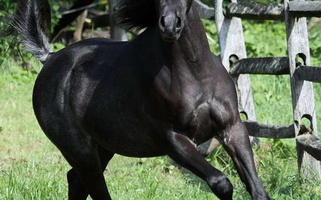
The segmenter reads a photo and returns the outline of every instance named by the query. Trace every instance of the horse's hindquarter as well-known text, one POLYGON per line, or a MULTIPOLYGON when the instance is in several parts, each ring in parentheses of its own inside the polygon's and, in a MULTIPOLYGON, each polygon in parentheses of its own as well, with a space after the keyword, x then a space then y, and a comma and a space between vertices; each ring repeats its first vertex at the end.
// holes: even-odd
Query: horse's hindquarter
POLYGON ((129 156, 156 156, 164 153, 154 144, 155 139, 153 137, 155 131, 162 131, 155 129, 155 122, 149 118, 149 104, 148 91, 151 86, 148 82, 153 78, 146 78, 141 61, 149 59, 136 59, 129 46, 118 46, 103 48, 98 48, 96 52, 102 51, 104 56, 99 56, 95 53, 93 53, 95 59, 83 59, 83 62, 78 62, 76 67, 72 71, 70 77, 70 101, 72 114, 75 119, 76 126, 88 134, 101 145, 116 153, 129 156))
MULTIPOLYGON (((94 39, 92 40, 86 40, 70 46, 52 55, 45 64, 37 79, 34 89, 33 98, 34 110, 40 125, 46 134, 55 145, 60 149, 65 145, 67 141, 71 143, 76 134, 87 135, 97 141, 109 145, 112 151, 114 144, 118 148, 127 150, 132 145, 139 145, 130 142, 139 142, 139 133, 144 126, 141 122, 139 114, 133 108, 139 106, 133 104, 134 100, 137 104, 137 99, 133 99, 133 94, 138 95, 131 89, 136 87, 137 82, 132 80, 132 69, 128 68, 124 70, 124 66, 120 66, 114 63, 120 60, 125 61, 126 57, 121 57, 120 55, 127 43, 116 43, 101 39, 94 39), (132 128, 135 123, 135 129, 132 128)), ((125 154, 128 152, 115 152, 125 154)), ((133 153, 136 150, 131 149, 133 153)))

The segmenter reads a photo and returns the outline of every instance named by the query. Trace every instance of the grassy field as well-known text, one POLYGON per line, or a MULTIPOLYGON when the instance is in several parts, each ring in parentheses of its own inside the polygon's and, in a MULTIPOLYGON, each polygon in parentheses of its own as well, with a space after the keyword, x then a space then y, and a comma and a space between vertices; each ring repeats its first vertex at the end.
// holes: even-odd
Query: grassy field
MULTIPOLYGON (((44 135, 40 129, 34 116, 31 103, 32 87, 40 66, 36 65, 33 71, 25 71, 12 67, 8 70, 2 70, 0 74, 0 199, 9 200, 33 199, 42 200, 67 199, 67 189, 66 176, 69 166, 57 150, 44 135)), ((143 159, 115 156, 105 172, 106 180, 112 197, 116 200, 152 200, 175 199, 179 200, 216 199, 205 183, 187 171, 179 167, 166 157, 143 159)), ((297 171, 294 140, 273 140, 263 139, 260 147, 254 149, 259 175, 266 189, 273 199, 321 199, 321 182, 312 178, 307 180, 299 177, 297 171)), ((271 124, 292 124, 292 108, 288 77, 284 76, 280 77, 256 76, 252 77, 254 98, 255 98, 257 117, 260 122, 271 124)), ((208 159, 212 164, 227 174, 235 187, 234 198, 241 200, 250 198, 239 179, 231 161, 223 150, 219 147, 208 159)), ((321 86, 315 87, 317 107, 319 115, 318 124, 321 125, 321 86)))

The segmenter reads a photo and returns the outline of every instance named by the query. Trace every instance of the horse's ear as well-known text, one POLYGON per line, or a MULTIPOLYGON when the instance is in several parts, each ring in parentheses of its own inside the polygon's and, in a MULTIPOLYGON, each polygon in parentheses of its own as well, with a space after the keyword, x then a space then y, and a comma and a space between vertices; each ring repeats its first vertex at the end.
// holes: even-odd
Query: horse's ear
POLYGON ((188 13, 190 9, 194 0, 186 0, 187 6, 187 11, 188 13))

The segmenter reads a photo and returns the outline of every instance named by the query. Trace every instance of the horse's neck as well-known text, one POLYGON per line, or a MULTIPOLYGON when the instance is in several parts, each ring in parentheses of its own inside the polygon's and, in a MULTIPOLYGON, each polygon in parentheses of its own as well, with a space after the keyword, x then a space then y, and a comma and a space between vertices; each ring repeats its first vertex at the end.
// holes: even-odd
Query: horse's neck
POLYGON ((173 61, 175 66, 179 67, 183 67, 190 68, 190 70, 200 73, 206 73, 209 69, 209 65, 212 61, 212 57, 204 28, 200 18, 194 6, 193 6, 187 15, 187 20, 186 24, 178 41, 173 44, 172 51, 172 55, 173 61))
MULTIPOLYGON (((193 6, 187 15, 187 21, 179 39, 172 44, 164 41, 161 37, 157 24, 153 27, 149 28, 132 43, 136 50, 138 46, 140 50, 139 52, 145 55, 149 54, 153 57, 154 56, 156 62, 163 63, 158 67, 165 67, 169 69, 165 74, 167 78, 167 72, 176 71, 179 71, 190 76, 198 76, 209 75, 213 66, 213 57, 211 53, 204 28, 196 10, 193 6)), ((148 64, 147 71, 152 71, 148 64)), ((141 58, 145 60, 145 57, 141 58)))

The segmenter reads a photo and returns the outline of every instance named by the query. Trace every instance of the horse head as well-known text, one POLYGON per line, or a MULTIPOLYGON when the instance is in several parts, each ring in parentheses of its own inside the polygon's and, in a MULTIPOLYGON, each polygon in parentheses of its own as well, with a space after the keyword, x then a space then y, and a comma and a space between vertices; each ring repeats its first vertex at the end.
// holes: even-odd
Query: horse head
POLYGON ((186 22, 186 15, 188 12, 192 4, 193 0, 156 0, 156 8, 158 12, 158 25, 160 30, 161 36, 164 41, 172 42, 178 39, 179 38, 184 27, 186 22))

